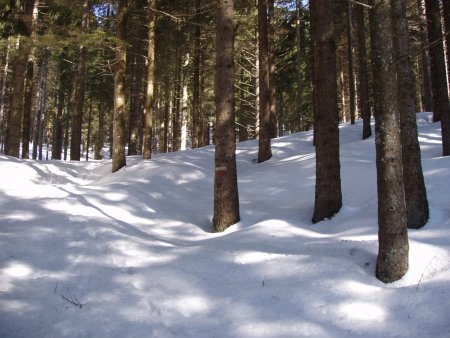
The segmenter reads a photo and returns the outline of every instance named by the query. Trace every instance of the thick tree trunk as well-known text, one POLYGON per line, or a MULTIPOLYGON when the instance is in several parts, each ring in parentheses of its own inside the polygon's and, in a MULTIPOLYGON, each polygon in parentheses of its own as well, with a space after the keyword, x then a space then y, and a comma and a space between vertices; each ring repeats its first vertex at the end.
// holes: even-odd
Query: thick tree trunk
MULTIPOLYGON (((445 33, 445 39, 447 51, 446 55, 447 61, 447 78, 450 79, 450 0, 442 0, 443 12, 444 23, 446 35, 445 33)), ((450 87, 450 83, 448 83, 449 89, 450 87)))
POLYGON ((360 5, 356 6, 354 11, 356 23, 355 27, 357 43, 356 43, 358 63, 359 65, 359 80, 357 90, 358 90, 359 106, 359 111, 363 121, 363 126, 362 139, 366 139, 372 135, 371 125, 370 122, 371 116, 369 104, 369 87, 368 78, 367 59, 366 40, 364 14, 364 7, 360 5))
POLYGON ((373 7, 370 13, 370 18, 374 96, 375 96, 376 152, 378 200, 379 250, 376 271, 377 278, 386 283, 398 280, 405 274, 408 268, 408 253, 409 249, 408 242, 403 178, 400 124, 397 101, 397 85, 392 31, 391 0, 371 0, 373 7))
POLYGON ((272 154, 271 148, 270 131, 270 92, 269 69, 269 58, 268 35, 267 3, 267 0, 258 0, 258 22, 259 70, 259 140, 258 163, 263 162, 271 158, 272 154))
POLYGON ((154 94, 154 80, 155 58, 155 13, 154 15, 155 0, 148 0, 148 44, 147 67, 147 86, 145 106, 145 117, 143 137, 143 159, 150 159, 152 151, 152 136, 153 116, 154 94))
POLYGON ((216 117, 216 137, 214 191, 214 206, 213 227, 215 232, 219 232, 224 230, 240 220, 239 209, 239 202, 237 180, 236 155, 235 119, 234 96, 234 0, 218 0, 216 35, 216 68, 215 91, 216 117))
POLYGON ((406 16, 406 5, 404 0, 393 1, 392 5, 394 24, 394 44, 397 69, 398 93, 398 105, 400 113, 402 150, 403 171, 408 227, 416 229, 425 225, 429 217, 429 210, 426 189, 422 170, 420 148, 418 138, 418 133, 416 121, 415 98, 415 76, 411 57, 412 51, 406 16))
MULTIPOLYGON (((85 45, 80 45, 78 53, 78 60, 76 74, 73 91, 72 102, 73 106, 72 117, 71 134, 70 155, 70 159, 74 161, 80 161, 81 156, 80 147, 81 149, 82 130, 83 108, 84 103, 85 83, 86 53, 87 53, 87 49, 85 45)), ((90 4, 90 0, 85 0, 83 4, 83 13, 81 30, 83 33, 87 32, 89 22, 90 4)))
POLYGON ((444 157, 450 155, 450 108, 447 83, 444 51, 440 11, 439 2, 438 0, 425 0, 430 49, 431 76, 433 91, 433 111, 434 121, 441 121, 443 153, 444 157))
POLYGON ((116 63, 114 93, 114 109, 113 132, 112 170, 113 173, 119 170, 126 165, 125 147, 126 145, 126 129, 125 120, 126 112, 125 91, 126 59, 127 54, 125 45, 126 37, 126 24, 129 4, 131 0, 119 0, 118 15, 118 34, 119 44, 116 48, 116 63))
POLYGON ((340 172, 339 145, 339 130, 338 125, 339 121, 337 101, 336 72, 336 49, 334 37, 333 10, 333 1, 325 0, 311 0, 310 5, 314 58, 314 68, 315 122, 316 168, 315 206, 312 221, 316 223, 326 218, 330 218, 339 211, 342 205, 342 198, 340 172))

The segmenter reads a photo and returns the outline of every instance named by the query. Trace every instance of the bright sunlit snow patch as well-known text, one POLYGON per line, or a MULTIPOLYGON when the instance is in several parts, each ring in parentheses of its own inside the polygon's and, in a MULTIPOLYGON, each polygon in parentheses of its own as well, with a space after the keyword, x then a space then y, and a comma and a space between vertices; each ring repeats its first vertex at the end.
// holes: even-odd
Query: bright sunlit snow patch
POLYGON ((380 306, 376 304, 367 302, 350 302, 338 306, 336 310, 338 314, 351 322, 356 322, 363 326, 365 322, 366 323, 382 323, 386 320, 387 314, 385 310, 380 306))
POLYGON ((27 265, 23 263, 17 262, 12 262, 6 268, 2 269, 2 272, 7 275, 11 277, 18 278, 23 278, 28 276, 32 274, 33 271, 32 268, 27 265))

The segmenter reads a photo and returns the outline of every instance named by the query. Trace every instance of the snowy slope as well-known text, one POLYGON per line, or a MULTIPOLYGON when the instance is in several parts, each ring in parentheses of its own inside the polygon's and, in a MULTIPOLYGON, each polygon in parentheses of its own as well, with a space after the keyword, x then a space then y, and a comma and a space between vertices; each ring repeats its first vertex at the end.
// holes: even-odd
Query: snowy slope
POLYGON ((315 158, 311 132, 292 134, 273 141, 273 159, 257 165, 257 141, 240 142, 237 149, 241 221, 221 234, 211 234, 214 148, 210 146, 201 149, 155 156, 151 161, 143 161, 138 157, 127 158, 128 166, 116 174, 110 174, 110 162, 46 162, 26 161, 0 156, 0 337, 93 337, 97 338, 158 337, 450 337, 450 159, 441 157, 440 125, 430 123, 428 114, 422 113, 419 118, 423 163, 431 210, 431 219, 424 229, 410 231, 410 270, 402 280, 386 286, 374 277, 377 248, 377 214, 374 139, 360 141, 362 126, 341 125, 341 157, 344 206, 335 218, 315 225, 311 224, 314 200, 315 158))

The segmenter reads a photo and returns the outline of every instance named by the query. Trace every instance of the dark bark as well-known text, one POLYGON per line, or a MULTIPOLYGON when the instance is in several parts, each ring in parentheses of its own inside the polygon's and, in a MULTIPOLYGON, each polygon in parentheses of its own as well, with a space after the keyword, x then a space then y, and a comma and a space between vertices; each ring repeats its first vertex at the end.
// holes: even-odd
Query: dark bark
POLYGON ((420 43, 422 50, 421 55, 421 59, 423 83, 423 87, 422 100, 425 111, 431 112, 433 109, 433 99, 431 79, 431 71, 429 51, 427 47, 428 43, 428 32, 427 25, 424 8, 422 4, 423 0, 418 0, 419 27, 420 31, 420 43))
POLYGON ((450 108, 447 83, 444 51, 441 21, 439 2, 438 0, 425 0, 426 14, 428 26, 428 34, 431 69, 431 78, 433 94, 433 121, 441 121, 443 153, 444 157, 450 155, 450 108))
POLYGON ((304 84, 303 86, 302 62, 304 62, 305 50, 304 41, 303 37, 304 33, 303 14, 302 16, 303 9, 302 4, 302 0, 296 0, 296 5, 297 27, 296 31, 297 53, 296 59, 297 63, 297 96, 296 105, 298 124, 297 130, 303 130, 303 114, 304 116, 303 107, 303 92, 304 84))
POLYGON ((239 209, 239 202, 237 180, 236 155, 235 119, 234 96, 234 0, 218 0, 216 35, 216 67, 215 90, 216 118, 216 134, 214 192, 214 206, 213 227, 215 232, 219 232, 224 230, 240 220, 239 209))
POLYGON ((39 78, 38 93, 38 107, 34 124, 35 126, 34 130, 32 158, 42 160, 42 146, 43 136, 45 121, 45 116, 47 100, 47 88, 48 66, 49 59, 50 55, 50 52, 47 48, 42 57, 41 61, 39 78))
MULTIPOLYGON (((86 56, 87 50, 85 45, 80 45, 78 53, 78 58, 76 74, 73 91, 72 102, 73 106, 71 132, 70 159, 74 161, 80 161, 81 156, 80 147, 81 149, 82 130, 83 108, 84 104, 85 82, 86 56)), ((83 4, 83 14, 81 31, 86 34, 89 22, 90 4, 90 0, 85 0, 83 4)))
POLYGON ((98 105, 98 125, 97 134, 95 139, 94 150, 94 159, 97 160, 101 160, 103 157, 102 152, 104 144, 104 124, 105 108, 103 103, 98 105))
POLYGON ((267 3, 267 0, 258 0, 258 43, 259 49, 258 53, 259 57, 259 140, 258 163, 263 162, 271 158, 272 154, 271 148, 270 131, 270 91, 269 68, 269 58, 268 35, 267 3))
POLYGON ((275 19, 274 0, 268 0, 268 47, 269 59, 268 57, 269 65, 269 83, 270 111, 270 117, 269 132, 270 138, 276 138, 278 135, 277 103, 276 100, 276 90, 275 75, 276 71, 275 48, 275 19))
POLYGON ((429 217, 429 210, 426 190, 421 163, 421 157, 416 120, 415 99, 415 77, 412 60, 412 48, 408 28, 406 14, 406 5, 404 0, 393 1, 392 5, 394 24, 394 43, 396 63, 398 87, 398 105, 400 114, 403 170, 404 185, 407 215, 407 222, 408 228, 420 228, 425 225, 429 217))
POLYGON ((354 72, 355 72, 354 68, 353 45, 353 35, 352 12, 352 2, 348 0, 347 11, 347 41, 348 45, 347 49, 348 59, 348 67, 349 79, 348 83, 349 89, 349 96, 350 118, 351 124, 355 124, 355 85, 354 72))
MULTIPOLYGON (((202 143, 201 136, 202 127, 201 122, 200 90, 200 43, 201 33, 200 24, 195 25, 194 42, 194 58, 193 62, 194 66, 193 87, 193 136, 192 147, 195 148, 199 147, 202 143)), ((198 23, 200 12, 201 0, 196 0, 195 4, 196 8, 196 17, 198 23)))
POLYGON ((119 2, 117 22, 118 29, 117 36, 119 40, 119 44, 116 48, 116 64, 114 90, 114 108, 113 131, 112 172, 114 173, 126 165, 125 147, 126 145, 126 127, 125 122, 126 110, 125 86, 126 64, 126 56, 127 56, 125 44, 126 38, 126 24, 129 5, 131 0, 120 0, 119 2))
POLYGON ((5 154, 10 156, 19 157, 20 149, 20 144, 22 125, 23 110, 24 90, 25 83, 24 82, 26 71, 28 56, 31 49, 29 41, 29 37, 31 36, 32 16, 35 0, 25 0, 23 4, 22 12, 19 13, 19 19, 21 24, 24 28, 24 35, 19 35, 18 40, 19 47, 14 62, 14 67, 12 83, 10 110, 7 117, 7 123, 8 127, 6 131, 5 144, 5 154))
POLYGON ((400 121, 397 102, 397 85, 392 31, 391 0, 371 0, 373 7, 370 13, 373 83, 375 101, 376 153, 378 204, 378 232, 379 248, 376 271, 377 278, 386 283, 398 280, 405 274, 408 268, 408 241, 402 165, 402 155, 400 129, 400 121))
POLYGON ((315 134, 316 156, 316 173, 315 206, 312 221, 316 223, 326 218, 330 218, 339 211, 342 205, 342 198, 340 172, 339 145, 339 130, 338 125, 339 121, 337 100, 336 69, 336 49, 334 37, 333 10, 333 1, 325 0, 312 0, 310 4, 314 60, 314 74, 313 78, 315 101, 315 134))
MULTIPOLYGON (((450 65, 450 32, 450 0, 442 0, 443 13, 445 32, 446 32, 445 37, 446 46, 447 50, 446 56, 447 60, 447 65, 450 65)), ((447 78, 450 78, 450 67, 447 67, 447 78)), ((450 83, 448 83, 449 89, 450 87, 450 83)))
POLYGON ((182 83, 181 74, 182 52, 180 46, 177 45, 176 49, 175 58, 176 65, 175 66, 175 76, 173 98, 173 112, 172 116, 173 120, 172 127, 172 151, 176 151, 180 150, 181 146, 181 107, 182 83))
POLYGON ((154 95, 154 81, 155 59, 155 14, 154 10, 155 2, 154 0, 148 0, 148 43, 147 66, 147 85, 145 107, 145 116, 143 138, 143 159, 150 159, 152 152, 152 136, 154 95))
POLYGON ((359 101, 359 110, 361 117, 363 120, 363 126, 362 139, 366 139, 372 135, 371 124, 371 115, 369 103, 369 89, 368 74, 367 59, 366 40, 364 14, 364 6, 356 6, 354 10, 355 22, 355 27, 357 43, 356 44, 358 64, 359 66, 359 79, 357 88, 359 101))

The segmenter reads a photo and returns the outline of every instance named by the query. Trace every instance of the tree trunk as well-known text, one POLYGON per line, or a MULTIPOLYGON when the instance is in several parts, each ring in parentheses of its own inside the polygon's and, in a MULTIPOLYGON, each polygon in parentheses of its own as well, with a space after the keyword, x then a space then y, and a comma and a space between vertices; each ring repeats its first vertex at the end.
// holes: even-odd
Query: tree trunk
POLYGON ((102 152, 104 144, 104 122, 105 110, 104 103, 102 103, 98 105, 98 126, 95 144, 94 147, 94 159, 97 160, 101 160, 103 157, 103 152, 102 152))
MULTIPOLYGON (((80 161, 81 155, 80 151, 82 135, 82 127, 83 111, 85 87, 85 79, 86 57, 87 49, 85 45, 80 45, 78 53, 78 60, 76 74, 73 91, 72 102, 73 106, 72 117, 71 133, 70 156, 71 161, 80 161)), ((89 0, 85 0, 83 4, 83 13, 81 31, 82 33, 86 33, 89 25, 90 1, 89 0)))
POLYGON ((302 63, 304 58, 305 52, 304 53, 305 47, 302 43, 304 39, 302 38, 304 27, 302 20, 302 0, 296 0, 296 7, 297 25, 296 30, 297 54, 296 58, 297 64, 297 96, 296 105, 298 124, 297 130, 304 130, 303 121, 303 114, 304 116, 303 107, 303 84, 302 63))
POLYGON ((180 150, 181 146, 181 123, 180 119, 181 115, 181 102, 182 88, 181 81, 182 83, 181 74, 182 52, 180 46, 177 45, 176 49, 175 58, 176 65, 175 66, 175 76, 173 98, 173 110, 174 112, 172 118, 173 118, 172 129, 172 151, 176 151, 180 150))
POLYGON ((393 1, 392 5, 394 24, 394 44, 397 69, 398 93, 398 106, 400 113, 402 152, 403 170, 408 228, 418 229, 425 225, 429 217, 429 210, 426 189, 422 170, 420 148, 416 121, 415 98, 415 76, 411 58, 412 53, 411 42, 408 29, 406 14, 406 5, 404 0, 393 1))
POLYGON ((234 0, 218 0, 218 4, 216 34, 216 68, 215 91, 216 117, 216 135, 214 193, 214 207, 213 226, 216 233, 224 230, 240 220, 236 160, 236 152, 234 93, 234 0))
MULTIPOLYGON (((444 23, 446 35, 445 33, 445 39, 447 51, 446 55, 447 59, 447 77, 449 80, 450 76, 450 0, 442 0, 443 12, 444 23)), ((450 84, 448 83, 448 84, 450 88, 450 84)))
MULTIPOLYGON (((35 47, 31 46, 29 50, 26 75, 25 82, 24 99, 23 114, 22 137, 22 159, 29 159, 29 148, 31 128, 32 104, 32 100, 34 89, 34 74, 35 52, 35 47)), ((39 4, 39 0, 35 0, 32 17, 31 30, 30 34, 31 36, 31 41, 34 42, 35 38, 38 16, 39 4)))
POLYGON ((269 134, 270 138, 276 138, 278 135, 277 106, 276 97, 276 86, 275 77, 276 73, 275 50, 275 19, 274 0, 268 0, 268 46, 269 58, 268 56, 269 64, 269 87, 270 109, 270 115, 269 134))
POLYGON ((438 0, 425 0, 428 27, 430 50, 431 74, 433 93, 433 113, 434 121, 441 121, 443 156, 447 156, 450 155, 450 108, 447 83, 444 51, 439 2, 438 0))
POLYGON ((126 165, 125 147, 126 145, 126 127, 125 122, 126 110, 126 102, 124 86, 125 86, 126 64, 126 56, 127 56, 125 43, 126 41, 126 24, 129 5, 131 0, 119 0, 117 21, 118 31, 117 36, 119 40, 119 44, 116 48, 116 63, 114 90, 114 108, 113 131, 112 173, 119 170, 126 165))
MULTIPOLYGON (((202 130, 201 117, 200 94, 200 43, 201 33, 200 24, 195 25, 194 42, 194 55, 193 64, 194 68, 193 87, 193 136, 192 147, 195 148, 200 147, 202 142, 201 138, 202 130)), ((196 16, 197 22, 200 18, 200 9, 201 1, 199 0, 195 0, 196 16)))
POLYGON ((7 123, 8 127, 6 131, 5 146, 5 154, 9 156, 19 157, 23 110, 24 88, 24 82, 28 57, 30 50, 30 44, 27 40, 31 35, 32 16, 34 7, 34 0, 24 1, 23 11, 19 13, 20 24, 25 28, 25 35, 18 37, 18 50, 14 61, 15 67, 12 80, 11 103, 10 111, 7 117, 7 123))
POLYGON ((373 7, 370 13, 370 22, 371 36, 373 81, 375 101, 376 147, 377 182, 378 192, 378 221, 379 229, 378 234, 379 248, 376 271, 377 278, 386 283, 393 282, 401 278, 406 272, 408 268, 408 254, 409 248, 408 244, 405 201, 404 194, 400 124, 397 102, 397 86, 394 56, 393 35, 391 30, 392 24, 391 0, 371 0, 373 7))
POLYGON ((42 146, 42 137, 45 115, 46 108, 47 88, 48 66, 49 56, 50 58, 50 52, 47 47, 41 59, 41 64, 39 77, 38 100, 38 107, 36 116, 35 120, 35 124, 33 140, 33 148, 32 157, 35 161, 37 159, 42 160, 42 151, 40 146, 42 146))
POLYGON ((340 172, 339 145, 339 130, 338 125, 339 121, 337 101, 336 71, 336 49, 334 37, 333 10, 333 1, 325 0, 311 0, 310 5, 314 60, 314 70, 315 120, 316 169, 315 207, 312 222, 316 223, 326 218, 330 218, 339 211, 342 205, 342 198, 340 172))
POLYGON ((354 68, 353 45, 353 35, 352 12, 352 2, 348 0, 347 11, 347 22, 348 22, 347 26, 348 58, 348 62, 349 82, 348 80, 349 88, 349 96, 350 118, 351 124, 355 124, 355 89, 354 68))
POLYGON ((152 151, 152 136, 154 95, 154 80, 155 58, 155 13, 154 15, 155 0, 148 0, 148 44, 147 67, 147 86, 145 106, 145 117, 143 137, 143 159, 150 159, 152 151))
POLYGON ((357 43, 356 44, 359 69, 358 95, 359 101, 359 111, 363 121, 363 128, 362 139, 364 140, 372 135, 371 124, 370 122, 371 116, 369 104, 369 85, 368 80, 367 59, 366 40, 364 14, 364 7, 360 5, 356 6, 354 11, 356 22, 355 26, 357 43))
POLYGON ((10 48, 11 50, 10 42, 9 38, 8 41, 2 64, 3 66, 2 77, 1 81, 0 102, 0 148, 0 152, 3 152, 4 142, 4 137, 6 128, 6 116, 5 112, 6 102, 6 97, 8 81, 8 75, 10 59, 10 48))
POLYGON ((431 79, 430 73, 431 69, 429 51, 427 47, 428 43, 428 34, 427 23, 423 6, 423 0, 418 0, 418 7, 420 34, 420 45, 422 50, 421 54, 422 64, 423 88, 423 96, 422 100, 425 111, 431 112, 433 109, 433 99, 431 79))
POLYGON ((258 0, 258 24, 259 66, 259 140, 258 163, 263 162, 271 158, 272 154, 271 148, 270 131, 270 92, 269 69, 269 58, 268 35, 267 4, 267 0, 258 0))

